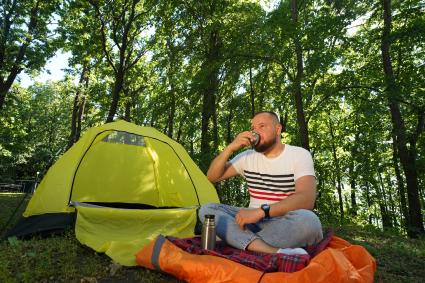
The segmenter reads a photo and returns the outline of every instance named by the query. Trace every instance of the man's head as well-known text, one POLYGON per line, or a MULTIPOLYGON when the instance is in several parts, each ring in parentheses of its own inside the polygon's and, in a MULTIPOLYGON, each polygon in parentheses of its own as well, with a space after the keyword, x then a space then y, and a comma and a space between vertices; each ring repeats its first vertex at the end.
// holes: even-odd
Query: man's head
POLYGON ((273 112, 269 111, 262 111, 255 114, 251 121, 251 129, 259 133, 260 137, 260 143, 254 148, 258 152, 264 152, 268 151, 278 144, 280 144, 280 140, 282 127, 280 123, 279 124, 279 119, 277 115, 273 112))

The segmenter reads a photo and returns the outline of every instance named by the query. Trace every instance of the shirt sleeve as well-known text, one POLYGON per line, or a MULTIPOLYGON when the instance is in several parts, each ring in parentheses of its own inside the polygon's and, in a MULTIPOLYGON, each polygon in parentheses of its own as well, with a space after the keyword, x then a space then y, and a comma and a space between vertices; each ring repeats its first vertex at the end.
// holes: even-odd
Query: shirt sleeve
POLYGON ((232 159, 231 159, 229 163, 234 167, 239 175, 243 176, 244 170, 246 167, 246 158, 249 151, 250 150, 247 150, 237 155, 232 159))
POLYGON ((303 148, 300 148, 298 152, 296 153, 295 158, 296 156, 295 162, 294 179, 296 180, 300 177, 310 175, 315 177, 315 173, 313 161, 312 157, 310 152, 303 148))

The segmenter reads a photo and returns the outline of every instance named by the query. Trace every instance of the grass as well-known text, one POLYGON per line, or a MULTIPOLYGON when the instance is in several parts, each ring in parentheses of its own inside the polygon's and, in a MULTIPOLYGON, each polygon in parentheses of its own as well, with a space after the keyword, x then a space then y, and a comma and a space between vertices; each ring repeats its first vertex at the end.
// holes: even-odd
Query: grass
MULTIPOLYGON (((13 238, 6 241, 0 242, 0 282, 75 282, 84 283, 149 282, 181 282, 181 281, 165 274, 138 267, 122 267, 112 262, 110 258, 103 254, 99 254, 79 243, 75 238, 72 231, 68 231, 63 234, 45 238, 37 237, 24 241, 13 238)), ((334 228, 336 234, 352 243, 364 246, 376 258, 378 267, 375 277, 375 282, 379 283, 394 282, 424 282, 425 274, 425 239, 408 239, 395 233, 381 231, 373 227, 344 226, 334 228)), ((23 194, 10 194, 0 193, 0 227, 3 227, 22 198, 23 194)), ((26 199, 17 214, 21 215, 27 201, 26 199)), ((19 218, 15 217, 12 222, 14 222, 19 218)))
POLYGON ((425 239, 409 239, 394 232, 383 232, 377 228, 371 227, 345 226, 334 229, 336 234, 347 240, 353 244, 362 245, 375 257, 377 264, 377 271, 375 274, 375 282, 391 283, 406 282, 425 282, 425 239))
MULTIPOLYGON (((67 231, 63 234, 49 237, 36 237, 29 240, 20 240, 13 238, 0 242, 0 282, 8 283, 19 282, 67 282, 92 283, 147 282, 159 283, 164 282, 183 282, 168 275, 139 267, 123 267, 114 263, 106 255, 97 253, 79 243, 74 236, 73 231, 67 231)), ((0 193, 0 230, 12 215, 12 213, 22 200, 23 194, 0 193)), ((24 201, 17 214, 12 220, 12 224, 18 220, 24 209, 28 200, 24 201)))

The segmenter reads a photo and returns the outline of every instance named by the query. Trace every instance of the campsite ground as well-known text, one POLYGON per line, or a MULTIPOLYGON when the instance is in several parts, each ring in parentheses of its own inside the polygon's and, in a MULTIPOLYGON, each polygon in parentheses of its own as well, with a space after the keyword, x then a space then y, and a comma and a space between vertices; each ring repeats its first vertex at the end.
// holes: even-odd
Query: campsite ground
MULTIPOLYGON (((105 283, 128 282, 182 282, 172 277, 161 273, 137 267, 127 268, 115 264, 105 255, 96 253, 90 249, 80 245, 73 235, 72 230, 62 235, 53 236, 48 238, 36 238, 24 241, 13 239, 0 242, 0 282, 77 282, 84 283, 101 282, 105 283)), ((363 245, 376 258, 378 268, 375 278, 375 282, 423 282, 425 275, 425 239, 408 239, 395 233, 387 232, 382 232, 376 229, 354 226, 347 226, 339 227, 333 226, 336 234, 355 244, 363 245)), ((22 198, 22 194, 0 193, 0 232, 2 232, 5 225, 22 198)), ((17 215, 21 214, 26 202, 25 199, 17 215)), ((12 223, 18 219, 14 218, 12 223)))

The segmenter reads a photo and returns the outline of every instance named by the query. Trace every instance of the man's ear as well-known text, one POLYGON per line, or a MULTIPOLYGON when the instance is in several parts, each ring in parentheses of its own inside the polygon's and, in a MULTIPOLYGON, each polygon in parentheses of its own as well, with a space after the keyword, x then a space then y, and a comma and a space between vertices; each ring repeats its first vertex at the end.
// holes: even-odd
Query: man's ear
POLYGON ((276 134, 280 136, 282 131, 282 126, 279 122, 277 125, 276 123, 276 134))

